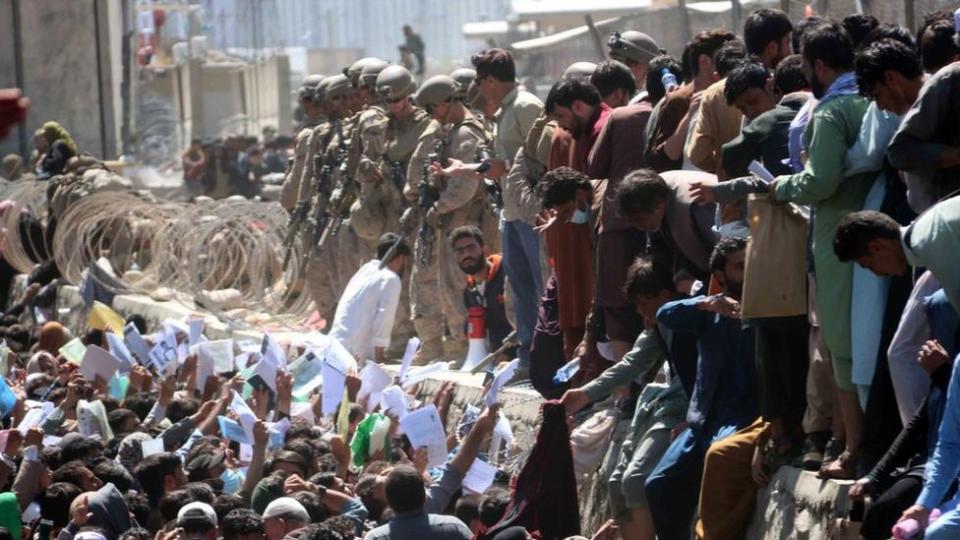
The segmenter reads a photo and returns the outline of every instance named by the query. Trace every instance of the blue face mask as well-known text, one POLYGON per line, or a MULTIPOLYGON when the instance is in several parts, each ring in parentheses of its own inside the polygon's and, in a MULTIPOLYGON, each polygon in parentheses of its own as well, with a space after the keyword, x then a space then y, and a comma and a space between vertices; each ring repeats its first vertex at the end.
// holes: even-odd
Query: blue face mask
POLYGON ((589 218, 589 213, 585 210, 583 210, 578 207, 570 218, 569 222, 573 224, 584 224, 588 222, 589 218))
POLYGON ((236 494, 241 487, 245 479, 244 473, 238 469, 232 469, 226 468, 220 477, 223 482, 223 488, 222 492, 225 494, 236 494))

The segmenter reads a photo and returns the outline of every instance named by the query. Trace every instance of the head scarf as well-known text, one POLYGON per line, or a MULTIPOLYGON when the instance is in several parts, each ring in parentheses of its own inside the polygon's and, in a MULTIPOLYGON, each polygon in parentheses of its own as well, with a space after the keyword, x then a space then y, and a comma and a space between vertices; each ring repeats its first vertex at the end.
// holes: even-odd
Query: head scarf
POLYGON ((135 432, 126 436, 120 443, 115 460, 128 470, 132 472, 143 459, 142 446, 142 441, 147 440, 153 440, 149 434, 142 432, 135 432))
POLYGON ((69 331, 59 323, 50 321, 44 324, 40 332, 38 343, 38 350, 47 352, 54 355, 59 354, 59 349, 69 341, 69 331))
POLYGON ((116 540, 125 531, 131 528, 134 524, 130 517, 128 505, 119 490, 112 483, 108 483, 95 492, 87 493, 87 504, 93 516, 92 522, 102 529, 107 540, 116 540))

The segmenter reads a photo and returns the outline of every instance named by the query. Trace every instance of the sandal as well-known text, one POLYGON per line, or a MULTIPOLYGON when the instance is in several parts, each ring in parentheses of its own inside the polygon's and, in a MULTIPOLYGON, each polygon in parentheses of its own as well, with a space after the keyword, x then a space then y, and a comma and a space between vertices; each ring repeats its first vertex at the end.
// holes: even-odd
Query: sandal
POLYGON ((857 471, 857 467, 859 460, 859 455, 855 455, 848 451, 843 451, 836 460, 823 465, 819 472, 818 477, 822 479, 849 480, 854 480, 858 478, 857 471))

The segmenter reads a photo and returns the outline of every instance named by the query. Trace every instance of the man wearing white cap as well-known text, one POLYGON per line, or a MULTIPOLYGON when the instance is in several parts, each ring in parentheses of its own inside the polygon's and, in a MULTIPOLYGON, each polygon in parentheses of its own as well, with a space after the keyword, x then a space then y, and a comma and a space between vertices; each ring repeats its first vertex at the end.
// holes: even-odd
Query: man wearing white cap
POLYGON ((215 511, 210 504, 199 502, 192 502, 183 506, 179 511, 177 517, 177 527, 183 530, 181 537, 184 540, 216 540, 218 536, 218 521, 215 511))
POLYGON ((265 509, 262 516, 265 533, 267 540, 281 540, 290 533, 306 526, 310 521, 309 514, 302 504, 290 497, 281 497, 271 502, 265 509))

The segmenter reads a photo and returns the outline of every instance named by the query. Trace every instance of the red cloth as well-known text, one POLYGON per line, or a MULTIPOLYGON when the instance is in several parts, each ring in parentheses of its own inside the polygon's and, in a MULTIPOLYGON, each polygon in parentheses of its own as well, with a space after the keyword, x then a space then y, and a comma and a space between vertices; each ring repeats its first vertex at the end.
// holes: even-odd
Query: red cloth
POLYGON ((521 471, 513 480, 513 493, 504 517, 485 534, 483 538, 492 538, 499 532, 512 526, 523 526, 529 531, 539 531, 540 537, 546 540, 562 539, 580 534, 580 523, 576 481, 565 408, 559 401, 553 400, 543 402, 541 409, 541 424, 534 446, 521 471))
POLYGON ((584 174, 588 174, 589 160, 589 156, 594 144, 598 139, 609 116, 613 110, 605 103, 601 102, 599 108, 599 112, 590 129, 575 141, 573 162, 570 167, 584 174))

